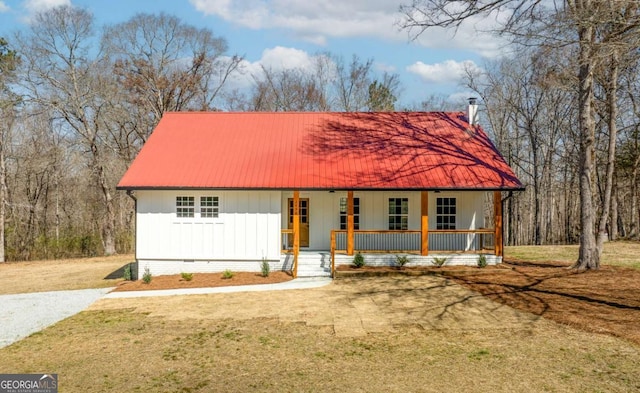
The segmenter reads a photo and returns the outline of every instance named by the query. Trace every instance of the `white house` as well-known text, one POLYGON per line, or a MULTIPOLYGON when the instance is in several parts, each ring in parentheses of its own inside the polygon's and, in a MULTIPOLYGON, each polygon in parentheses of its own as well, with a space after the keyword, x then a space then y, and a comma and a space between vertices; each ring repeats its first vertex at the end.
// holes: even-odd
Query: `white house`
POLYGON ((447 264, 476 264, 479 254, 484 254, 489 263, 499 263, 502 257, 501 192, 523 189, 522 185, 480 127, 468 122, 476 107, 470 106, 471 114, 434 112, 348 113, 253 112, 249 113, 195 112, 166 113, 118 185, 136 199, 136 256, 139 276, 148 267, 153 275, 187 272, 260 271, 260 261, 268 260, 273 269, 291 270, 295 276, 331 275, 336 265, 352 263, 355 252, 363 253, 368 264, 392 264, 397 254, 408 255, 412 264, 431 264, 434 257, 447 257, 447 264))

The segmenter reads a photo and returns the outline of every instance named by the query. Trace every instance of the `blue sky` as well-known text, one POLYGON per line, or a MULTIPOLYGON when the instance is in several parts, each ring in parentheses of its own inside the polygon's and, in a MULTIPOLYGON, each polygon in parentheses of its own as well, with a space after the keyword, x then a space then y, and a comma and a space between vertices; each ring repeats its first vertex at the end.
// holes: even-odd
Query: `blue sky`
POLYGON ((485 60, 498 56, 500 52, 498 41, 489 35, 476 33, 476 28, 488 27, 492 21, 476 20, 462 26, 455 36, 449 31, 430 31, 411 42, 408 32, 399 30, 396 23, 402 17, 398 12, 399 4, 411 1, 369 0, 324 0, 320 2, 305 0, 0 0, 0 35, 9 39, 14 31, 28 28, 30 15, 57 5, 68 4, 85 8, 94 14, 98 25, 122 22, 139 12, 172 14, 197 27, 206 27, 227 40, 230 53, 245 56, 244 68, 250 73, 264 64, 273 68, 304 65, 313 54, 326 51, 349 60, 354 53, 362 60, 373 58, 376 70, 384 70, 399 74, 403 89, 399 98, 400 103, 406 105, 417 103, 433 94, 442 94, 457 98, 469 96, 469 91, 458 85, 463 66, 481 68, 485 60))

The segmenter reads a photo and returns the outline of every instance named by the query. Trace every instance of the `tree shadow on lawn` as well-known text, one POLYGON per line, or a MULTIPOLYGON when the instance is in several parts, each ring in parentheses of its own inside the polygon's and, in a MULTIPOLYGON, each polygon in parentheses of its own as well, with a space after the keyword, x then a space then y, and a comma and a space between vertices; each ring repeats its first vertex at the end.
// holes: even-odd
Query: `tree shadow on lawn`
POLYGON ((634 269, 606 266, 596 271, 579 272, 569 268, 569 264, 508 261, 501 265, 501 272, 465 275, 448 274, 449 278, 499 303, 587 331, 614 335, 640 344, 640 271, 634 269))

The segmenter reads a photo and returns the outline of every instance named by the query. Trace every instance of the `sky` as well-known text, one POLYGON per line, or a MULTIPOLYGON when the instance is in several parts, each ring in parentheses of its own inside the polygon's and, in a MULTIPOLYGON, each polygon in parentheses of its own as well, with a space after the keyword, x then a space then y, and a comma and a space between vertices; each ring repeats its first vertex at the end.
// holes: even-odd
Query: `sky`
POLYGON ((402 16, 398 11, 400 5, 411 0, 325 0, 321 1, 299 0, 0 0, 0 36, 9 40, 14 32, 28 28, 33 14, 60 5, 70 5, 85 8, 94 14, 98 26, 123 22, 138 13, 164 13, 176 16, 188 24, 211 29, 215 35, 226 38, 230 53, 244 56, 243 67, 247 75, 265 65, 274 69, 299 66, 309 63, 310 56, 323 52, 341 56, 348 61, 355 54, 363 61, 373 58, 375 70, 380 73, 384 71, 399 74, 402 89, 399 95, 399 104, 405 106, 416 105, 433 95, 444 95, 455 101, 474 95, 460 84, 464 67, 481 69, 487 60, 500 56, 501 48, 500 40, 486 33, 477 33, 491 26, 492 20, 474 20, 461 26, 456 33, 444 30, 429 30, 413 40, 408 30, 402 30, 397 26, 402 16))

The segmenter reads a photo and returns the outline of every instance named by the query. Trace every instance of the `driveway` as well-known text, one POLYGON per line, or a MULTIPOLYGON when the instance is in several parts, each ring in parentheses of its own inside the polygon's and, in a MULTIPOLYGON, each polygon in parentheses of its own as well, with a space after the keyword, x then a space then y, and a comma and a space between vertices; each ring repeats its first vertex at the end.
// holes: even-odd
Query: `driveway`
POLYGON ((0 295, 0 348, 7 346, 44 328, 73 315, 83 310, 109 292, 113 288, 103 288, 101 289, 73 290, 4 295, 0 295))

